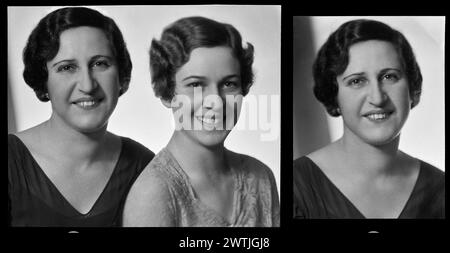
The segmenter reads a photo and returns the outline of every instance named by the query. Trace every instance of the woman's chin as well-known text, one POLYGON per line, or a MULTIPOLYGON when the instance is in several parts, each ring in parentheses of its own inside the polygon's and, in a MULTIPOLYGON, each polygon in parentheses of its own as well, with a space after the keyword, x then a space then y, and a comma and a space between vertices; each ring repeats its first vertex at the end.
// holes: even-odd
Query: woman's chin
POLYGON ((399 135, 399 133, 376 133, 378 134, 367 135, 362 138, 365 142, 373 146, 382 146, 387 145, 394 142, 398 137, 399 135))
POLYGON ((212 147, 223 146, 224 142, 230 131, 226 130, 210 130, 212 131, 204 130, 197 131, 193 130, 195 131, 190 131, 190 134, 192 138, 196 140, 196 142, 197 142, 203 146, 208 147, 212 147))
POLYGON ((85 134, 90 134, 97 133, 102 131, 106 131, 107 126, 107 122, 97 122, 99 123, 93 122, 83 122, 85 123, 80 122, 75 126, 78 131, 85 134))

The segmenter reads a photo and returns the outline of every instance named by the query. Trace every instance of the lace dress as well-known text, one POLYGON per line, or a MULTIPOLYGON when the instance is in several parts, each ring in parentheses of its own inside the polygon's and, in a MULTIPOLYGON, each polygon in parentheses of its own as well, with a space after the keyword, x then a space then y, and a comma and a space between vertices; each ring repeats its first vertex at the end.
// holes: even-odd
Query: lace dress
POLYGON ((152 180, 160 183, 164 187, 170 192, 159 199, 151 200, 160 205, 166 205, 166 211, 162 219, 171 220, 167 223, 174 226, 187 227, 264 227, 279 226, 280 221, 279 214, 279 200, 276 185, 272 171, 265 165, 256 159, 248 156, 227 151, 227 157, 229 158, 231 170, 235 181, 234 186, 234 199, 232 215, 230 221, 228 221, 215 211, 204 204, 198 199, 187 175, 180 166, 174 156, 164 147, 155 157, 146 169, 149 174, 157 180, 152 180))

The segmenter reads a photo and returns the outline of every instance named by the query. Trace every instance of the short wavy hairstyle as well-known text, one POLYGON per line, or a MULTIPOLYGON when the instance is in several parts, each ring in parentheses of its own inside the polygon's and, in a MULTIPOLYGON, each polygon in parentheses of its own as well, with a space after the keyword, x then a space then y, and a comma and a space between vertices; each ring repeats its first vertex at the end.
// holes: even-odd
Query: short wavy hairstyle
POLYGON ((252 44, 248 43, 246 48, 243 47, 240 33, 231 24, 222 23, 203 17, 194 16, 180 19, 170 25, 164 29, 160 40, 153 39, 151 43, 150 53, 150 70, 153 89, 156 96, 170 102, 174 95, 175 85, 175 74, 189 59, 191 51, 200 47, 205 47, 226 46, 231 48, 234 55, 238 60, 240 64, 240 69, 242 93, 245 97, 253 83, 254 76, 252 67, 254 56, 254 48, 252 44))
POLYGON ((363 19, 359 19, 343 23, 337 30, 331 34, 325 43, 320 49, 313 66, 314 87, 313 90, 316 97, 325 107, 328 113, 332 116, 336 117, 340 115, 338 108, 337 98, 338 90, 337 76, 341 75, 348 66, 349 58, 349 49, 353 44, 364 41, 373 40, 379 40, 389 42, 394 46, 399 56, 408 81, 410 96, 412 100, 411 108, 417 105, 420 100, 422 85, 422 77, 421 72, 413 51, 409 43, 402 33, 381 22, 372 20, 363 19))
POLYGON ((103 31, 111 45, 111 48, 118 64, 119 80, 121 87, 119 95, 121 95, 127 91, 131 77, 132 63, 124 40, 121 32, 115 22, 110 18, 95 10, 83 7, 69 7, 56 10, 50 13, 40 20, 29 36, 27 43, 23 51, 23 61, 25 66, 23 76, 25 81, 35 92, 39 100, 45 102, 49 101, 47 88, 48 74, 46 63, 54 58, 57 54, 59 50, 60 38, 61 33, 69 29, 84 26, 99 28, 103 31))

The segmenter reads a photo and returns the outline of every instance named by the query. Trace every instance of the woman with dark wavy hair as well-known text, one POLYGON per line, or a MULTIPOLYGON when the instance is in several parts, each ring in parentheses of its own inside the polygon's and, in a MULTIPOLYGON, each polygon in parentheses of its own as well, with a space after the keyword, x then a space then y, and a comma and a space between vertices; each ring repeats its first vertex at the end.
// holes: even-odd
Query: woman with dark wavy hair
POLYGON ((224 147, 224 141, 237 121, 240 109, 242 97, 248 93, 253 81, 252 65, 253 61, 253 47, 249 42, 244 49, 240 33, 232 26, 202 17, 190 17, 180 19, 164 29, 160 40, 152 40, 150 52, 150 68, 154 92, 166 107, 172 109, 175 117, 176 128, 167 146, 160 151, 135 182, 127 198, 124 213, 124 226, 181 226, 185 227, 202 226, 226 227, 231 226, 279 226, 279 205, 277 189, 272 171, 263 163, 252 157, 232 152, 224 147))
POLYGON ((429 164, 399 150, 400 132, 409 115, 410 110, 419 104, 422 86, 422 76, 411 46, 402 33, 379 21, 361 19, 346 22, 330 35, 328 39, 320 49, 313 67, 314 82, 314 95, 323 104, 330 116, 343 116, 344 131, 343 136, 335 142, 294 161, 294 218, 443 218, 445 218, 445 177, 443 172, 429 164))
POLYGON ((119 29, 112 19, 95 10, 81 7, 70 7, 56 10, 50 13, 41 20, 31 33, 23 53, 25 68, 23 75, 25 81, 35 92, 39 100, 43 102, 51 101, 52 113, 48 120, 36 126, 21 132, 8 135, 8 203, 11 226, 47 226, 73 227, 95 226, 120 226, 125 197, 132 184, 139 174, 154 156, 153 152, 131 139, 115 135, 107 131, 108 120, 115 108, 119 97, 127 91, 130 80, 132 65, 125 42, 119 29))

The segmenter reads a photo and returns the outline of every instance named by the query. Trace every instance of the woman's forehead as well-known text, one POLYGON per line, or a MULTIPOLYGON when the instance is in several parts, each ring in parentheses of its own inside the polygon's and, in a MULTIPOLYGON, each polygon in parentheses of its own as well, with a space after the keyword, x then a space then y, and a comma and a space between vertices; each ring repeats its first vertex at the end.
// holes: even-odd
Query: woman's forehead
POLYGON ((72 58, 89 57, 97 55, 102 55, 106 56, 113 57, 113 53, 112 51, 111 44, 103 30, 93 27, 83 26, 81 27, 71 28, 64 31, 60 34, 60 38, 59 49, 57 54, 52 61, 59 60, 62 58, 72 58))
POLYGON ((176 76, 180 78, 193 75, 209 77, 213 77, 233 75, 240 75, 240 69, 239 62, 233 53, 231 48, 227 47, 200 47, 192 50, 188 61, 177 71, 176 76))
POLYGON ((389 42, 377 40, 370 40, 368 41, 360 42, 356 43, 349 47, 349 58, 347 67, 343 74, 343 75, 348 74, 353 72, 357 72, 374 71, 389 68, 401 69, 402 65, 397 51, 393 44, 389 42))

